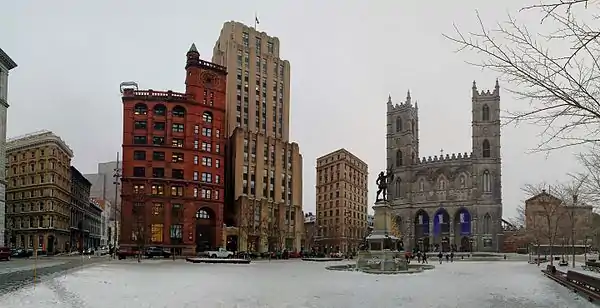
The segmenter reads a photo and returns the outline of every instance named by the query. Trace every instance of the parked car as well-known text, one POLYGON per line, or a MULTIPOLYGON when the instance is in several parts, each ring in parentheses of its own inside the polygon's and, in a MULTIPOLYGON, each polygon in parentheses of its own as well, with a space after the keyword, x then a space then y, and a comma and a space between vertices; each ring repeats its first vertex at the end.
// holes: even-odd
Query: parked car
POLYGON ((12 249, 11 252, 11 257, 16 258, 28 258, 32 256, 33 252, 34 251, 30 251, 23 249, 12 249))
POLYGON ((93 255, 95 252, 93 248, 88 248, 83 250, 83 255, 93 255))
POLYGON ((148 258, 159 257, 167 258, 171 257, 171 253, 170 252, 163 249, 164 248, 156 247, 148 247, 145 252, 145 256, 148 258))
POLYGON ((108 247, 104 246, 102 247, 100 247, 100 250, 99 248, 98 253, 102 256, 109 254, 109 251, 108 247))
POLYGON ((116 253, 119 260, 125 259, 128 257, 137 257, 139 253, 139 250, 135 249, 122 249, 118 248, 116 253))
POLYGON ((234 254, 230 251, 227 251, 224 247, 223 249, 222 247, 217 250, 212 251, 208 251, 206 252, 210 258, 232 258, 234 254))
POLYGON ((10 261, 11 257, 11 249, 8 247, 0 247, 0 260, 3 260, 10 261))

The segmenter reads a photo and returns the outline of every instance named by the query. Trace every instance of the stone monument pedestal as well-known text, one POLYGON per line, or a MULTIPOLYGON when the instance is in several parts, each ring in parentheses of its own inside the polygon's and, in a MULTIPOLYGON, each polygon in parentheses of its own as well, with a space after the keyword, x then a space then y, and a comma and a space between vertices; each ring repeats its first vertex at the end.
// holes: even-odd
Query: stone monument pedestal
POLYGON ((390 234, 391 222, 391 208, 386 201, 377 201, 373 207, 375 212, 374 217, 374 229, 372 233, 366 237, 366 245, 365 249, 358 252, 356 269, 361 269, 374 270, 382 272, 391 272, 406 271, 408 268, 404 253, 401 249, 401 240, 390 234))

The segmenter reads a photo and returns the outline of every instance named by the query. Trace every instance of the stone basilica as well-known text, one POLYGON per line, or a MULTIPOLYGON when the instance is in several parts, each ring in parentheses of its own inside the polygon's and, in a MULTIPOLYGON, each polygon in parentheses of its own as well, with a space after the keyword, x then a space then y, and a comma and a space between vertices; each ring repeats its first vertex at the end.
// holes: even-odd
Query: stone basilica
POLYGON ((472 149, 470 153, 457 153, 419 158, 419 128, 418 105, 412 103, 409 91, 404 103, 393 104, 390 96, 387 105, 387 165, 394 175, 390 184, 388 199, 395 216, 395 224, 408 248, 417 247, 422 250, 429 251, 440 249, 447 252, 451 247, 461 251, 481 251, 496 252, 501 250, 502 218, 500 134, 500 89, 497 81, 493 91, 478 91, 476 83, 472 84, 472 149))

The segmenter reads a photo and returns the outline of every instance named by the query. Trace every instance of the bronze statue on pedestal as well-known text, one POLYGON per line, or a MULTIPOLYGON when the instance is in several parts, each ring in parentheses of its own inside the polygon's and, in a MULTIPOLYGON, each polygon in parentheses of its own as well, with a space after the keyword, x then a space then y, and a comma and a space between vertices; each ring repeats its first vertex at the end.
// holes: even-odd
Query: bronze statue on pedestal
POLYGON ((377 178, 376 183, 378 187, 378 189, 376 197, 376 202, 381 201, 387 201, 388 184, 392 182, 394 177, 390 169, 389 169, 385 172, 380 172, 377 178), (379 198, 380 194, 382 194, 382 198, 379 198))

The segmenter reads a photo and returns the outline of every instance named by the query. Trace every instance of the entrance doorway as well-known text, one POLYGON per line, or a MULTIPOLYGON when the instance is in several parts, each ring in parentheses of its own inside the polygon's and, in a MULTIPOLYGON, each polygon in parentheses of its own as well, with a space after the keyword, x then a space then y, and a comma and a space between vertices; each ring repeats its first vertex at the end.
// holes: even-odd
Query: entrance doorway
POLYGON ((48 255, 52 255, 54 254, 54 250, 55 238, 53 235, 48 235, 47 238, 46 252, 48 255))
POLYGON ((209 208, 205 207, 200 209, 196 212, 196 253, 201 252, 217 248, 216 247, 215 236, 216 218, 213 211, 209 208))

